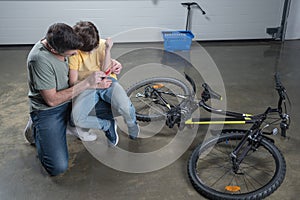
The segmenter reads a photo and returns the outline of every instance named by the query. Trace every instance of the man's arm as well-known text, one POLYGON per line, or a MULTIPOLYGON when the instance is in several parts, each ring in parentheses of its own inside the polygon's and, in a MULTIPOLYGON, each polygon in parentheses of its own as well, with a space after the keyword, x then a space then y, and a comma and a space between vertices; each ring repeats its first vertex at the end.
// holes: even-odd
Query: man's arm
POLYGON ((99 71, 95 72, 94 72, 85 79, 84 80, 79 82, 70 88, 59 91, 58 92, 55 88, 47 90, 40 90, 42 96, 46 103, 51 107, 56 106, 71 99, 75 97, 85 90, 91 88, 100 88, 102 89, 110 87, 111 83, 111 80, 107 79, 102 79, 103 75, 103 72, 99 71))

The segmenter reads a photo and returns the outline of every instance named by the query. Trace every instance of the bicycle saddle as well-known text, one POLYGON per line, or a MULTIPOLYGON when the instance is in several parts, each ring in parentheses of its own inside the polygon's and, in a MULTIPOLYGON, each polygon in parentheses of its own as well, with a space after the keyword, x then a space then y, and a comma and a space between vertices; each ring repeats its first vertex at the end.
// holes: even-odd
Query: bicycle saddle
POLYGON ((222 96, 217 93, 218 92, 213 91, 207 83, 203 83, 202 86, 204 88, 204 92, 203 90, 201 97, 202 95, 202 98, 206 101, 211 98, 214 99, 222 100, 222 96))

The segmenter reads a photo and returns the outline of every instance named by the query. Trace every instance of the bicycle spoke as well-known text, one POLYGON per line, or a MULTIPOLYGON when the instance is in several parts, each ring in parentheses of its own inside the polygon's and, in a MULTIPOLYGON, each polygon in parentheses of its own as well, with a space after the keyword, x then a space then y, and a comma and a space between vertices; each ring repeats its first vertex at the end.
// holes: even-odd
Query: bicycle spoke
POLYGON ((220 181, 224 182, 223 181, 225 176, 229 174, 227 173, 230 173, 231 170, 228 170, 224 172, 222 176, 221 176, 214 182, 209 186, 211 187, 213 187, 220 181))
MULTIPOLYGON (((150 104, 145 101, 141 98, 138 98, 140 102, 144 103, 144 107, 142 107, 143 108, 147 107, 146 108, 146 109, 150 109, 150 107, 153 111, 154 110, 163 115, 165 115, 164 112, 156 108, 157 106, 150 105, 150 104)), ((136 111, 140 112, 141 111, 142 111, 141 107, 142 106, 138 106, 136 109, 136 111)), ((155 104, 158 105, 160 104, 155 104)))
POLYGON ((161 120, 165 118, 170 108, 178 106, 181 102, 191 95, 191 93, 188 86, 187 86, 182 82, 176 79, 170 78, 152 78, 150 79, 141 81, 130 88, 127 93, 132 103, 136 109, 136 115, 138 120, 143 121, 161 120))

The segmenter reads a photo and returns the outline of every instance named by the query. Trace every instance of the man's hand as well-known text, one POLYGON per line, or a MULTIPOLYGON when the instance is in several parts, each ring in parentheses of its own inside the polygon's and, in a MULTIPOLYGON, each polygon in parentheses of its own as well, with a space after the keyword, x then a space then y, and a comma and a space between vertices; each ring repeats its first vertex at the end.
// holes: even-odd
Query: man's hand
POLYGON ((97 86, 98 89, 106 89, 110 87, 112 83, 112 80, 110 79, 105 78, 99 82, 97 86))
POLYGON ((101 71, 95 71, 86 78, 85 81, 87 81, 89 89, 90 88, 96 88, 100 87, 97 85, 99 84, 108 76, 106 75, 105 74, 105 73, 101 71))

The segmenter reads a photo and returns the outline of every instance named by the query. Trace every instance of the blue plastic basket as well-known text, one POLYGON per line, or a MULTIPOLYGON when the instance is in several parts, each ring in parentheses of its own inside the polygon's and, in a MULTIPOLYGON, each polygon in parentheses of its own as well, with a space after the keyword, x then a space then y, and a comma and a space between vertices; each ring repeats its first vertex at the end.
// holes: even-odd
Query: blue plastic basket
POLYGON ((164 42, 164 49, 168 51, 175 51, 186 50, 190 50, 191 44, 194 37, 193 33, 190 31, 162 31, 164 42))

